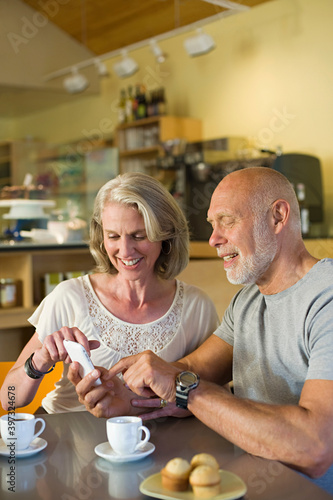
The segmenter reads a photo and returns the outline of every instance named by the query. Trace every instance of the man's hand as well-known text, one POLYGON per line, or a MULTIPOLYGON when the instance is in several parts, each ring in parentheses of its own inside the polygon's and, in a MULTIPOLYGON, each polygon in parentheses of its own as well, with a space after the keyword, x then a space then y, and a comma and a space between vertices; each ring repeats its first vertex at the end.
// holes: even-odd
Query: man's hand
POLYGON ((118 374, 122 373, 127 386, 139 396, 148 397, 155 395, 172 403, 175 401, 175 380, 177 375, 181 370, 173 365, 163 360, 149 350, 142 353, 122 359, 109 370, 109 375, 113 377, 118 374))
POLYGON ((90 413, 97 417, 109 418, 122 415, 141 415, 143 408, 147 408, 142 419, 149 419, 172 415, 176 416, 179 411, 174 405, 168 405, 164 408, 160 408, 160 398, 153 398, 149 399, 143 398, 137 398, 133 400, 135 394, 128 388, 124 385, 123 381, 116 376, 112 378, 109 371, 101 367, 96 368, 82 379, 79 374, 79 364, 75 362, 70 365, 68 373, 68 378, 75 386, 79 401, 83 404, 90 413), (101 377, 102 385, 93 386, 98 377, 101 377), (148 413, 151 408, 152 413, 148 413))

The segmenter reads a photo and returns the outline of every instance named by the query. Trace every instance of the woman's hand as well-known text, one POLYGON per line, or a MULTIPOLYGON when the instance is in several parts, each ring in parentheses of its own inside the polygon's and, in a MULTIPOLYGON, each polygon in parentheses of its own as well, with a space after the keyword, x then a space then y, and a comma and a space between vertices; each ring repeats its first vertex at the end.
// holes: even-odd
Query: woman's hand
POLYGON ((62 327, 61 329, 46 337, 41 348, 35 351, 33 359, 33 363, 36 369, 43 372, 48 370, 52 365, 59 361, 63 361, 70 364, 71 360, 63 344, 63 340, 65 339, 77 342, 83 345, 89 356, 90 354, 90 350, 99 347, 100 344, 98 340, 88 341, 87 337, 77 328, 62 327))
POLYGON ((70 365, 68 373, 68 379, 74 384, 78 396, 79 402, 85 406, 88 411, 97 417, 109 418, 114 416, 138 414, 131 405, 131 401, 134 395, 124 384, 122 380, 118 377, 111 378, 108 370, 102 367, 97 367, 82 379, 79 374, 79 364, 75 362, 70 365), (100 377, 103 385, 94 386, 94 382, 100 377))
POLYGON ((190 411, 181 409, 177 407, 175 403, 170 403, 165 400, 158 398, 155 397, 151 398, 136 398, 131 400, 131 403, 134 408, 140 409, 140 412, 144 411, 146 408, 146 412, 138 414, 143 420, 147 420, 170 416, 181 418, 187 417, 193 414, 190 411))

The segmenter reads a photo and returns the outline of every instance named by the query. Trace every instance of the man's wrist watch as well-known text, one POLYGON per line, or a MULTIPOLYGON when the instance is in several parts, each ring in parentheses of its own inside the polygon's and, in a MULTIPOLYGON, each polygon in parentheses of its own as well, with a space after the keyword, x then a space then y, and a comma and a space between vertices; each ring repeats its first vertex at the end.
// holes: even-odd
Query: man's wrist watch
POLYGON ((176 406, 183 409, 187 409, 187 407, 189 392, 197 387, 198 387, 200 379, 199 375, 189 371, 183 371, 177 375, 176 380, 176 406))

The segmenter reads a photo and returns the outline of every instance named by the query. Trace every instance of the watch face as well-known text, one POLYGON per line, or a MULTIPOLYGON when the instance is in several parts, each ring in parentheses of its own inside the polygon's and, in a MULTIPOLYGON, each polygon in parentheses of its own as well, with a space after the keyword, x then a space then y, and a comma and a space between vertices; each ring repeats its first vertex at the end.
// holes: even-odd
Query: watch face
POLYGON ((197 375, 191 372, 182 372, 181 375, 181 383, 187 386, 189 386, 197 382, 197 375))

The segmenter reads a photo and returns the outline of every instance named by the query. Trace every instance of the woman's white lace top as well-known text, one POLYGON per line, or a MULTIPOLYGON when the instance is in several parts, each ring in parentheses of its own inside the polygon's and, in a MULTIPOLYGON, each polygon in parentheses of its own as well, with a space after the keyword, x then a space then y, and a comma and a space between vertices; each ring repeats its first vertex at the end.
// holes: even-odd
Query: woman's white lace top
MULTIPOLYGON (((177 280, 177 286, 175 296, 172 304, 168 311, 160 318, 150 323, 144 324, 135 324, 122 321, 110 312, 99 300, 92 286, 88 275, 62 282, 44 299, 29 319, 30 323, 35 327, 39 338, 42 343, 46 336, 58 330, 63 326, 77 327, 86 335, 89 340, 100 340, 101 346, 91 352, 91 359, 95 366, 112 367, 120 358, 147 350, 151 350, 167 361, 174 361, 191 352, 207 338, 218 326, 218 318, 216 310, 212 302, 204 292, 196 287, 177 280)), ((56 389, 47 395, 43 401, 43 405, 48 413, 85 410, 78 402, 74 386, 67 379, 68 366, 64 364, 64 370, 62 378, 56 385, 56 389)))
POLYGON ((169 344, 178 331, 181 320, 184 292, 184 283, 177 281, 177 290, 172 305, 165 315, 157 320, 147 324, 134 324, 122 321, 112 314, 102 306, 89 281, 84 281, 83 284, 85 296, 88 304, 89 314, 101 340, 109 347, 118 352, 121 353, 122 357, 132 355, 147 349, 157 353, 169 344))

